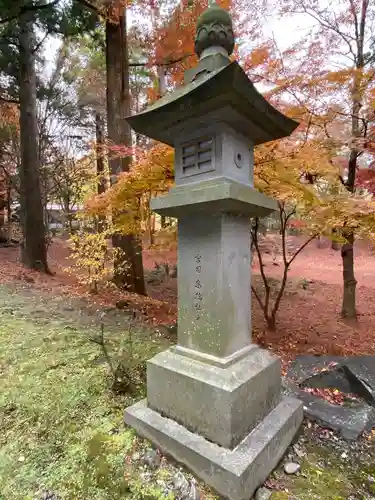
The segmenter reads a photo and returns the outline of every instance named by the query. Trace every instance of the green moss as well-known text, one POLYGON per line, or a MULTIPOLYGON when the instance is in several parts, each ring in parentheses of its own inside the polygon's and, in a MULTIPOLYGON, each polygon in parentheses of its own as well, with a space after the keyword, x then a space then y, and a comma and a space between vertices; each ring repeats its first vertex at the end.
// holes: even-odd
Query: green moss
MULTIPOLYGON (((133 447, 134 435, 132 431, 123 427, 123 410, 131 401, 129 397, 115 397, 109 389, 110 384, 107 365, 95 362, 101 353, 98 346, 88 340, 88 332, 79 331, 51 321, 47 327, 36 324, 24 318, 15 318, 12 314, 0 314, 0 482, 1 500, 21 500, 34 499, 45 490, 54 491, 61 500, 99 500, 127 498, 159 498, 157 491, 149 492, 143 496, 141 484, 135 477, 130 483, 124 480, 124 457, 133 447)), ((160 342, 154 339, 146 340, 135 340, 133 347, 135 358, 146 359, 162 348, 160 342)), ((125 334, 116 333, 110 336, 111 345, 127 344, 125 334)))
POLYGON ((319 446, 310 446, 307 456, 301 465, 301 475, 287 477, 286 487, 292 496, 285 498, 298 498, 298 500, 344 500, 356 494, 363 494, 364 499, 367 493, 371 493, 372 484, 368 480, 370 473, 366 465, 357 460, 351 463, 340 458, 327 448, 319 446))

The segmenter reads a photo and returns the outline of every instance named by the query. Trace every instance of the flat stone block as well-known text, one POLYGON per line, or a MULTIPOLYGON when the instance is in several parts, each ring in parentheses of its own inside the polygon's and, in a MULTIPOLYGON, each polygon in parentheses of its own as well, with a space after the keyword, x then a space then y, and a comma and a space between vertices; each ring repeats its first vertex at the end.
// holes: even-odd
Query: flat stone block
POLYGON ((353 387, 359 395, 361 395, 369 405, 375 407, 375 356, 364 356, 350 359, 344 364, 344 369, 353 387))
POLYGON ((279 358, 267 351, 253 345, 247 356, 224 368, 195 360, 170 350, 158 354, 148 362, 147 373, 147 383, 148 405, 162 415, 172 419, 211 441, 227 448, 233 448, 270 412, 277 406, 281 398, 281 371, 279 358))
POLYGON ((179 218, 188 214, 204 212, 205 214, 224 213, 231 213, 251 217, 264 217, 277 209, 277 202, 273 199, 268 197, 249 185, 244 184, 225 177, 218 177, 216 178, 177 186, 172 188, 167 195, 156 197, 151 200, 151 209, 157 213, 166 216, 179 218))
POLYGON ((164 417, 147 406, 146 400, 141 401, 130 407, 125 412, 125 423, 135 428, 138 434, 149 440, 165 454, 173 458, 184 465, 221 495, 230 500, 249 500, 257 489, 266 479, 278 463, 292 441, 302 422, 303 416, 302 404, 294 398, 285 397, 271 413, 235 448, 231 450, 219 446, 188 430, 174 421, 164 417))

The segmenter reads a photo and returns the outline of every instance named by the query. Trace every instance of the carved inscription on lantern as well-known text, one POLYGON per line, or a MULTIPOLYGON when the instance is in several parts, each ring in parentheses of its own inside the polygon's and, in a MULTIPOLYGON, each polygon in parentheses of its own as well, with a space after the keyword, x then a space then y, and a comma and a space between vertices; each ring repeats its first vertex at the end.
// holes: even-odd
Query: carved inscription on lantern
POLYGON ((202 312, 202 299, 203 301, 202 289, 203 287, 201 279, 202 263, 202 257, 200 254, 196 254, 194 258, 195 260, 195 272, 196 276, 194 292, 193 299, 193 306, 195 310, 196 314, 196 320, 200 319, 202 312))

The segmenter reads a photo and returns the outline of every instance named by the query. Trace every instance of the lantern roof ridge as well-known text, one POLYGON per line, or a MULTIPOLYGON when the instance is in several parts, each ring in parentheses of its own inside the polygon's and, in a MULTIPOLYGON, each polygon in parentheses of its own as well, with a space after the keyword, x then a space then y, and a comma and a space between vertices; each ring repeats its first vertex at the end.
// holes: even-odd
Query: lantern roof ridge
POLYGON ((255 145, 282 138, 291 134, 299 124, 279 111, 260 94, 236 60, 211 71, 205 71, 197 78, 167 94, 140 113, 126 118, 131 127, 138 133, 146 135, 161 142, 174 146, 179 138, 179 129, 193 120, 210 125, 221 122, 226 124, 247 138, 255 145))

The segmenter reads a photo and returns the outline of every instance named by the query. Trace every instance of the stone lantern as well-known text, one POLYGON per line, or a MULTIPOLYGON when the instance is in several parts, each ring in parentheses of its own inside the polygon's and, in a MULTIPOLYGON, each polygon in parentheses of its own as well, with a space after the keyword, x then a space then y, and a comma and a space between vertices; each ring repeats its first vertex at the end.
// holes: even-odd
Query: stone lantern
POLYGON ((151 208, 158 214, 178 218, 178 344, 148 361, 147 372, 147 398, 126 409, 125 422, 165 453, 186 466, 223 496, 233 500, 248 500, 277 464, 294 437, 303 419, 302 405, 298 400, 281 395, 281 365, 278 357, 251 342, 251 281, 250 230, 251 218, 264 216, 277 209, 276 201, 257 191, 253 185, 253 146, 290 135, 298 124, 280 113, 261 96, 237 62, 229 59, 234 47, 232 21, 227 11, 213 4, 198 18, 195 48, 199 61, 197 67, 186 72, 184 85, 157 101, 143 112, 127 119, 134 131, 175 147, 175 185, 168 194, 151 200, 151 208))

